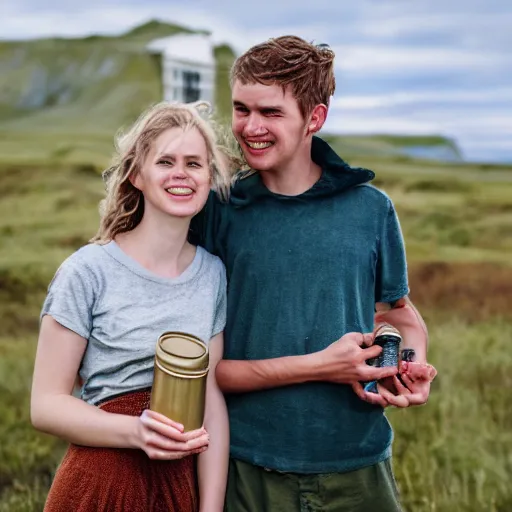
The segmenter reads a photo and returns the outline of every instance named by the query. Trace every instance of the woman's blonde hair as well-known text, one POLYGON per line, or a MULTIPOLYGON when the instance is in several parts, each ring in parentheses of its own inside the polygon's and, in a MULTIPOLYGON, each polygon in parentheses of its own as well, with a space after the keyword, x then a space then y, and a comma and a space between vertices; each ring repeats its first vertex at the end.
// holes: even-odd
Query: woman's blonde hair
POLYGON ((194 128, 198 129, 205 141, 208 155, 208 162, 211 174, 211 186, 223 200, 227 199, 234 169, 239 163, 236 156, 226 147, 222 146, 219 139, 222 135, 214 128, 214 124, 210 117, 211 110, 208 103, 203 102, 188 104, 162 102, 152 107, 141 116, 127 133, 120 133, 116 140, 116 152, 111 166, 102 173, 106 184, 106 197, 100 202, 100 213, 101 217, 99 230, 91 242, 105 243, 113 239, 117 234, 132 230, 140 223, 144 212, 144 199, 141 191, 136 188, 130 180, 140 172, 155 139, 166 130, 173 128, 180 128, 184 131, 194 128))

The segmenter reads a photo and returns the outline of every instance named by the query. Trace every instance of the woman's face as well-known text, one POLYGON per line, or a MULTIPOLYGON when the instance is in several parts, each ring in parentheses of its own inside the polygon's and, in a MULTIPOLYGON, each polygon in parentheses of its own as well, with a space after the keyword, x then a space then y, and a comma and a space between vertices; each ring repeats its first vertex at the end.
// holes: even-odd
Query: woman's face
POLYGON ((145 213, 156 210, 175 217, 191 218, 202 209, 208 197, 210 189, 210 169, 206 142, 198 129, 194 127, 185 131, 180 128, 170 128, 159 135, 154 141, 141 170, 133 181, 134 186, 143 192, 145 203, 145 213))

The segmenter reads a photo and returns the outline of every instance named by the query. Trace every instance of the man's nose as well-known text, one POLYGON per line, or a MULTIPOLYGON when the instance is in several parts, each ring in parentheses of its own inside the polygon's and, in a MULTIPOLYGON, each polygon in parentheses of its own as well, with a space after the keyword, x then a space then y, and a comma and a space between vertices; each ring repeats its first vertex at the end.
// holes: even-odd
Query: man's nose
POLYGON ((244 134, 249 137, 253 137, 258 136, 265 135, 267 131, 263 125, 261 117, 256 115, 250 115, 247 120, 244 131, 244 134))

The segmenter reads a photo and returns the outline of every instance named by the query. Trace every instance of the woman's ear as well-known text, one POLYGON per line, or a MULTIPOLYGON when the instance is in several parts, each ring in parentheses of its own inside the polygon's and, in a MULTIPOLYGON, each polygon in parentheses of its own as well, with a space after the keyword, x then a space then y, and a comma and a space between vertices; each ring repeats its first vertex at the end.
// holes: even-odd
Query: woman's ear
POLYGON ((142 176, 140 170, 136 169, 132 169, 132 171, 128 177, 128 181, 137 189, 140 191, 143 191, 144 181, 142 176))
POLYGON ((142 182, 142 178, 139 171, 134 164, 133 155, 130 155, 124 163, 123 175, 124 174, 129 171, 130 173, 127 179, 136 189, 141 190, 142 182))
POLYGON ((140 187, 140 174, 136 172, 133 172, 128 178, 129 181, 133 186, 139 190, 141 190, 140 187))

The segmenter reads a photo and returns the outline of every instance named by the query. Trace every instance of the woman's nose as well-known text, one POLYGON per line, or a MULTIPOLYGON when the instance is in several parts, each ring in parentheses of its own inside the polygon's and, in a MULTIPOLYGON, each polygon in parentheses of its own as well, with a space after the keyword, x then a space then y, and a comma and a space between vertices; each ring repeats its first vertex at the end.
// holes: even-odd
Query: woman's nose
POLYGON ((171 175, 173 179, 175 179, 182 180, 187 178, 188 176, 183 166, 181 165, 176 165, 173 169, 171 175))

